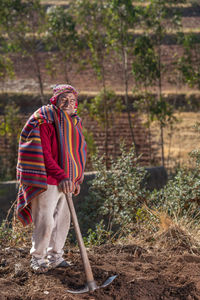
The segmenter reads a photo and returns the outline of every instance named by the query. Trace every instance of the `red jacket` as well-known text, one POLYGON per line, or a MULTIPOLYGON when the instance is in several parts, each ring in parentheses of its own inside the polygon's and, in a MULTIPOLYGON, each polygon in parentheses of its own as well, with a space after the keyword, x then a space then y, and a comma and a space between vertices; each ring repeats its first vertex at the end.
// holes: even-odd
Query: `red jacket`
POLYGON ((43 149, 45 168, 46 166, 47 178, 47 184, 53 185, 57 185, 59 184, 61 180, 66 179, 68 178, 64 171, 58 164, 58 145, 55 128, 53 124, 45 123, 40 125, 40 133, 41 141, 43 149))

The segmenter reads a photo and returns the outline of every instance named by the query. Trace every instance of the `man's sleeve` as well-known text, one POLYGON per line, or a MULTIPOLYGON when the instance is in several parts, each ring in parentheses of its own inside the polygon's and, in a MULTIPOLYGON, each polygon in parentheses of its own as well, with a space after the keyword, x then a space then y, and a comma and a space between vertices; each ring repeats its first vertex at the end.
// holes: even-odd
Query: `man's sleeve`
POLYGON ((57 163, 54 159, 52 155, 52 133, 54 129, 52 124, 46 124, 46 123, 40 125, 40 134, 43 151, 44 156, 44 160, 46 169, 47 175, 51 175, 54 178, 59 182, 64 179, 68 179, 68 178, 64 171, 57 163))

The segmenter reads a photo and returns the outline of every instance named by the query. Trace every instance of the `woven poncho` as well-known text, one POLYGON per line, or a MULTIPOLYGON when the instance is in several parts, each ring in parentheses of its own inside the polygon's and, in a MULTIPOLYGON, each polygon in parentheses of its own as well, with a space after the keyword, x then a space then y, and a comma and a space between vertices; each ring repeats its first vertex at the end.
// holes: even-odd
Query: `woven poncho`
POLYGON ((32 222, 31 211, 31 200, 47 189, 47 175, 44 162, 43 152, 40 135, 39 125, 43 123, 53 123, 55 127, 58 140, 59 149, 58 150, 60 167, 64 170, 69 179, 76 185, 82 183, 86 159, 86 143, 82 131, 81 120, 77 115, 71 116, 58 108, 54 105, 48 105, 40 108, 29 118, 22 131, 20 137, 17 168, 17 178, 20 182, 17 203, 17 215, 24 226, 29 224, 32 222))

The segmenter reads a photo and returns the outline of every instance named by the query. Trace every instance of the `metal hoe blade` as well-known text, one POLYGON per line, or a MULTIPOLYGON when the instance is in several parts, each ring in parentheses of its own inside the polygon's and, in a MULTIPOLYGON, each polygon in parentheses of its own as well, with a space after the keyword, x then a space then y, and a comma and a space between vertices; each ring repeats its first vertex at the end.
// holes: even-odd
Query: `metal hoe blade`
POLYGON ((74 294, 80 294, 90 292, 96 291, 94 290, 98 289, 103 288, 108 286, 117 276, 118 275, 116 275, 109 277, 101 286, 97 286, 95 282, 90 286, 89 284, 86 284, 84 288, 77 290, 67 290, 67 292, 74 294))

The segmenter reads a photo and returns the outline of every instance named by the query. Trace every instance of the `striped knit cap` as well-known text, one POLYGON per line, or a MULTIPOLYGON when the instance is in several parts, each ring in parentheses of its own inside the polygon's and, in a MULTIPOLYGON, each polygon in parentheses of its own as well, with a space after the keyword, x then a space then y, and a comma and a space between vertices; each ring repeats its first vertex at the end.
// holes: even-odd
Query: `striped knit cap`
POLYGON ((60 95, 67 92, 68 93, 72 93, 74 94, 76 98, 75 109, 77 109, 78 105, 77 97, 78 99, 78 93, 75 88, 70 85, 66 84, 58 84, 53 87, 53 97, 50 98, 50 102, 55 105, 56 105, 59 94, 60 95))

